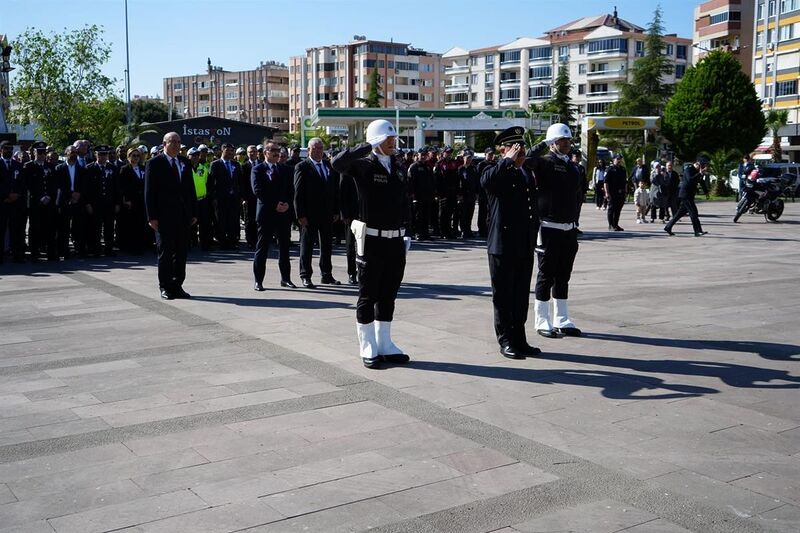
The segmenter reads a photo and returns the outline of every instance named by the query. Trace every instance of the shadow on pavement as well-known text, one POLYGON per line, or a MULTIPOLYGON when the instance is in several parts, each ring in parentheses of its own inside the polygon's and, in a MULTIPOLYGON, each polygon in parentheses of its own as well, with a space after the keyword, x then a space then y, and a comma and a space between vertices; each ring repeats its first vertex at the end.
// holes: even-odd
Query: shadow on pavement
POLYGON ((271 298, 267 295, 257 298, 245 298, 233 297, 192 295, 192 300, 196 301, 227 304, 246 307, 284 308, 307 309, 353 308, 354 305, 342 302, 311 300, 277 299, 271 298))
POLYGON ((762 358, 774 360, 800 361, 800 345, 786 344, 756 341, 701 340, 697 340, 645 337, 641 336, 600 333, 585 333, 583 337, 610 341, 658 346, 696 350, 710 349, 723 351, 758 354, 762 358))

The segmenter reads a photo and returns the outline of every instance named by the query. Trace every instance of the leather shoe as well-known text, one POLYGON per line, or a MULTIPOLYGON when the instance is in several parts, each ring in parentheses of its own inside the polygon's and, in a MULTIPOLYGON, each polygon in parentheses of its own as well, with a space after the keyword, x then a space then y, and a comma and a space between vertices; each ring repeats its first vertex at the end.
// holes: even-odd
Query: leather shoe
POLYGON ((507 358, 520 360, 525 359, 525 355, 519 350, 517 348, 510 345, 506 345, 501 347, 500 352, 503 356, 507 358))
POLYGON ((541 354, 541 350, 538 348, 530 345, 526 342, 518 343, 518 348, 521 353, 527 357, 535 356, 541 354))
POLYGON ((702 236, 708 233, 705 231, 699 231, 701 232, 696 232, 693 234, 697 237, 702 236))
POLYGON ((583 334, 580 329, 575 327, 565 327, 561 328, 555 328, 555 331, 559 334, 563 336, 574 337, 579 337, 583 334))
POLYGON ((337 285, 341 285, 341 282, 340 282, 331 276, 324 276, 320 279, 322 284, 337 285))
POLYGON ((297 286, 290 280, 283 280, 279 283, 281 287, 290 288, 297 288, 297 286))
POLYGON ((316 285, 312 282, 310 278, 303 278, 302 281, 302 285, 306 288, 311 289, 315 289, 316 285))
POLYGON ((164 289, 163 288, 160 292, 161 299, 170 300, 174 299, 174 295, 170 293, 170 292, 164 289))
POLYGON ((620 232, 625 230, 619 226, 618 226, 614 228, 614 231, 620 232))
POLYGON ((350 275, 348 279, 350 285, 358 285, 357 276, 355 275, 350 275))
POLYGON ((558 333, 556 330, 550 330, 541 329, 537 330, 538 335, 548 338, 560 338, 564 335, 558 333))
POLYGON ((392 364, 405 364, 410 361, 410 357, 405 354, 389 354, 380 356, 380 359, 384 362, 392 364))
POLYGON ((362 362, 365 367, 371 369, 381 369, 381 361, 380 357, 377 358, 370 359, 368 358, 362 358, 362 362))
POLYGON ((258 292, 261 292, 265 290, 262 283, 256 282, 254 285, 254 290, 258 292))
POLYGON ((178 288, 174 293, 174 298, 179 299, 190 299, 191 295, 181 288, 178 288))
POLYGON ((669 229, 665 228, 664 229, 664 230, 668 235, 673 236, 676 234, 669 229))

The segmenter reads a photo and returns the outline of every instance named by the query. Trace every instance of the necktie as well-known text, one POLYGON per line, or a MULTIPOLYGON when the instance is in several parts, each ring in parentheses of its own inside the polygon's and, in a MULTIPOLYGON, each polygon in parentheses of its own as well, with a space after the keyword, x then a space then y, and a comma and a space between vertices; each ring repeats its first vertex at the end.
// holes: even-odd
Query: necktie
POLYGON ((180 173, 176 158, 172 158, 172 166, 175 177, 176 176, 178 182, 179 184, 181 180, 180 173))
POLYGON ((318 171, 323 180, 323 181, 327 181, 327 177, 324 169, 322 163, 316 163, 318 171))

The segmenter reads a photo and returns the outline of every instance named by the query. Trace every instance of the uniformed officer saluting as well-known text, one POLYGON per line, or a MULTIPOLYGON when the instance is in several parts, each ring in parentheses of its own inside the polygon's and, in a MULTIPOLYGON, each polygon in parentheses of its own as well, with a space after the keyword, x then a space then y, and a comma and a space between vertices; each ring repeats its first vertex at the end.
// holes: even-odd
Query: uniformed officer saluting
POLYGON ((359 205, 360 220, 354 220, 351 227, 356 237, 359 295, 356 311, 357 327, 361 358, 366 368, 379 368, 382 362, 405 363, 410 359, 391 341, 391 326, 397 293, 403 277, 406 262, 404 236, 408 207, 407 185, 405 177, 392 159, 394 153, 397 134, 391 123, 385 120, 376 120, 369 124, 366 131, 367 143, 342 152, 332 160, 332 167, 340 173, 352 176, 355 181, 359 205))
POLYGON ((523 127, 512 127, 500 133, 495 139, 495 144, 502 145, 503 156, 498 164, 485 169, 481 177, 481 185, 486 191, 488 203, 488 257, 494 312, 494 326, 501 354, 507 358, 520 359, 538 354, 540 349, 528 345, 524 328, 527 320, 530 289, 534 260, 534 250, 539 222, 537 211, 536 190, 530 170, 521 167, 525 161, 523 127))
POLYGON ((581 332, 569 318, 567 305, 569 281, 578 247, 576 222, 578 199, 581 192, 581 177, 570 159, 572 133, 567 125, 556 123, 549 127, 544 141, 530 149, 527 155, 526 164, 534 173, 537 185, 539 211, 541 222, 536 250, 538 258, 538 274, 535 289, 536 330, 544 337, 580 336, 581 332), (554 300, 554 319, 551 324, 550 304, 551 292, 554 300), (545 155, 540 157, 536 154, 547 145, 551 150, 545 155))

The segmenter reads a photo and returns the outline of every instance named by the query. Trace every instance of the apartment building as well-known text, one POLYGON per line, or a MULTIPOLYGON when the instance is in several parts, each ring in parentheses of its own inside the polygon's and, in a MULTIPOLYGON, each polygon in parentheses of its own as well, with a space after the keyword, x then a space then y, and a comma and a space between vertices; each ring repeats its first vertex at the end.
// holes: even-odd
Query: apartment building
POLYGON ((720 49, 725 50, 733 54, 741 64, 744 72, 750 77, 752 64, 754 8, 753 0, 711 0, 695 6, 694 15, 694 29, 693 34, 694 60, 695 64, 711 51, 720 49))
MULTIPOLYGON (((572 88, 571 97, 579 119, 583 116, 605 114, 609 105, 619 99, 617 83, 629 80, 629 72, 637 58, 644 55, 646 34, 644 28, 620 18, 615 10, 613 14, 581 18, 547 31, 540 37, 522 37, 504 45, 467 51, 461 48, 454 48, 442 55, 445 71, 445 106, 449 108, 528 108, 529 104, 541 104, 552 97, 554 83, 561 65, 568 67, 572 88)), ((671 34, 664 36, 665 48, 664 52, 675 65, 674 73, 666 79, 666 83, 675 83, 682 78, 692 58, 692 40, 671 34)))
POLYGON ((779 133, 789 139, 789 152, 793 161, 800 161, 800 95, 798 91, 800 82, 800 0, 749 0, 754 2, 755 22, 752 77, 757 93, 762 100, 765 109, 785 109, 789 111, 789 124, 779 133))
POLYGON ((261 62, 254 70, 230 71, 218 66, 213 66, 209 58, 206 73, 186 76, 164 78, 164 101, 167 105, 185 118, 208 117, 219 117, 259 125, 273 127, 287 132, 289 128, 289 73, 287 65, 273 61, 261 62))
POLYGON ((382 96, 381 106, 387 108, 443 108, 443 81, 440 54, 428 52, 403 43, 369 40, 364 36, 355 36, 350 43, 308 48, 305 55, 292 57, 289 62, 290 130, 296 132, 303 116, 311 115, 319 108, 338 107, 342 108, 362 106, 357 99, 367 97, 370 76, 374 69, 378 70, 382 96))

